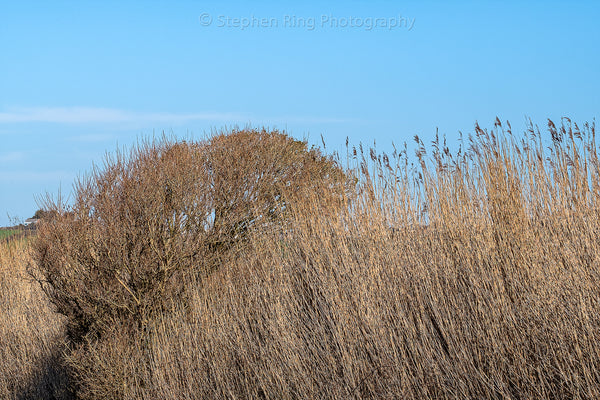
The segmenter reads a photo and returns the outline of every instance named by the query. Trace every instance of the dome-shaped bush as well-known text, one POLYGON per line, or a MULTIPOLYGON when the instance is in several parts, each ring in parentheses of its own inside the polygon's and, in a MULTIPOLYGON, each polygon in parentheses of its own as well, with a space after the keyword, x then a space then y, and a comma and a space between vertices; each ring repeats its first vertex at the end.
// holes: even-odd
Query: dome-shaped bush
POLYGON ((322 213, 333 213, 343 206, 348 181, 342 169, 329 157, 324 156, 320 151, 277 131, 255 130, 236 130, 219 134, 200 142, 177 142, 165 139, 140 144, 127 155, 121 153, 108 157, 103 167, 95 169, 75 185, 74 203, 68 207, 54 201, 45 206, 53 216, 41 222, 34 247, 40 282, 60 313, 67 316, 70 337, 76 342, 89 333, 99 335, 110 325, 129 321, 139 326, 170 301, 180 301, 185 287, 185 273, 209 273, 229 251, 242 245, 251 230, 282 227, 291 210, 308 206, 320 208, 322 213))

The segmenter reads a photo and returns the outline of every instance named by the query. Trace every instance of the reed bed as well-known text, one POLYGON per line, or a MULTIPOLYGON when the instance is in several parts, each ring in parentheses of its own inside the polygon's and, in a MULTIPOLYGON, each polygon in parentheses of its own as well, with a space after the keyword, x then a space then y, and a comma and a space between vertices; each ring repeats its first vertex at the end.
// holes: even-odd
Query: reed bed
POLYGON ((61 356, 65 341, 64 328, 64 317, 55 313, 51 305, 38 284, 29 275, 27 271, 31 264, 30 244, 29 239, 18 236, 0 242, 0 399, 71 399, 67 375, 61 356))
MULTIPOLYGON (((52 360, 44 349, 66 329, 67 344, 60 358, 69 372, 70 386, 79 398, 133 399, 196 398, 233 399, 527 399, 600 399, 599 216, 600 174, 594 125, 579 126, 565 118, 558 128, 549 120, 547 138, 534 125, 522 135, 513 135, 509 124, 497 120, 490 131, 477 127, 454 154, 438 136, 428 147, 416 136, 416 155, 409 154, 408 145, 390 154, 348 146, 346 158, 324 156, 275 131, 231 131, 197 144, 147 143, 128 157, 115 157, 78 187, 81 195, 71 207, 49 202, 56 214, 40 226, 33 248, 33 272, 47 296, 34 298, 40 308, 26 308, 34 287, 24 283, 0 302, 7 309, 18 303, 18 315, 46 311, 49 299, 66 318, 47 313, 44 335, 33 336, 31 326, 23 322, 2 325, 22 327, 16 336, 0 330, 0 340, 10 337, 30 343, 34 358, 52 360), (113 202, 125 194, 144 196, 145 202, 113 202), (234 166, 221 171, 215 161, 234 156, 234 166), (168 194, 171 208, 162 207, 168 194)), ((1 370, 7 370, 7 357, 2 358, 1 370)), ((13 275, 0 281, 15 282, 13 275)))

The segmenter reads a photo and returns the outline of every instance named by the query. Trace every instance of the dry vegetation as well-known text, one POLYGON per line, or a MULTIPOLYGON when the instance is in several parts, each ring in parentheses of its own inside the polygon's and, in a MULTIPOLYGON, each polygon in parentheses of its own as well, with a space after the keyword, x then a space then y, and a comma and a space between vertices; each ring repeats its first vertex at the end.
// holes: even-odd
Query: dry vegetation
POLYGON ((28 239, 17 238, 10 241, 0 241, 0 399, 45 399, 56 398, 69 399, 67 376, 60 356, 64 339, 64 318, 54 312, 39 285, 28 276, 27 269, 31 262, 28 239))
POLYGON ((163 141, 142 144, 129 155, 116 155, 78 184, 74 205, 47 204, 57 213, 43 221, 33 245, 34 275, 64 320, 50 313, 37 288, 23 273, 29 257, 21 250, 4 250, 0 282, 11 289, 0 293, 3 323, 0 338, 1 372, 13 380, 0 381, 0 396, 15 390, 43 390, 43 377, 60 375, 61 359, 79 398, 134 399, 262 398, 271 399, 372 399, 376 398, 437 399, 592 399, 600 397, 600 334, 599 293, 600 169, 593 125, 580 127, 568 120, 558 129, 550 121, 548 141, 535 128, 517 137, 497 121, 492 131, 477 130, 455 155, 436 137, 429 154, 418 137, 416 159, 405 150, 388 155, 348 148, 349 171, 345 173, 333 158, 275 131, 237 131, 197 143, 163 141), (68 342, 60 346, 63 325, 68 342), (11 351, 22 361, 11 365, 11 351), (24 365, 40 365, 32 372, 24 365))

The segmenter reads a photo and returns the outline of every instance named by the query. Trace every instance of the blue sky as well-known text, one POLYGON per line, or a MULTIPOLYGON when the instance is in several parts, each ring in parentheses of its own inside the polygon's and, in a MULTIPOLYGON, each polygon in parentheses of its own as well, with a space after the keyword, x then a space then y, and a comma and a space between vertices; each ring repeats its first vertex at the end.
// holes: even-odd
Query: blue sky
POLYGON ((132 2, 111 0, 99 2, 5 2, 0 8, 0 227, 9 224, 9 217, 25 220, 37 210, 35 196, 71 191, 73 180, 103 160, 104 153, 135 143, 138 138, 163 132, 185 138, 201 138, 215 128, 249 125, 285 129, 291 134, 317 144, 323 134, 329 150, 342 150, 347 135, 352 143, 374 143, 383 151, 394 143, 410 142, 415 133, 430 142, 437 128, 452 142, 462 133, 472 133, 475 121, 489 128, 496 116, 511 122, 514 130, 524 130, 527 116, 542 127, 548 118, 570 117, 578 122, 592 121, 600 116, 600 2, 513 1, 350 1, 328 4, 321 2, 132 2))

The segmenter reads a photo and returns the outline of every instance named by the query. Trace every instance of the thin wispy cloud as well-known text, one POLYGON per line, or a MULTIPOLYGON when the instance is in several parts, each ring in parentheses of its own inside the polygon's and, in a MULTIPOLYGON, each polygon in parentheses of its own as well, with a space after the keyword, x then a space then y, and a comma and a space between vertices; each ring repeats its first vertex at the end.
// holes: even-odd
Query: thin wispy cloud
POLYGON ((12 151, 14 152, 0 153, 0 163, 10 163, 19 161, 24 160, 26 156, 24 152, 16 151, 12 151))
POLYGON ((36 107, 34 108, 15 108, 0 112, 0 123, 17 123, 38 122, 63 124, 116 123, 145 123, 149 122, 160 123, 171 123, 180 124, 193 121, 220 121, 243 120, 248 119, 248 115, 233 113, 207 112, 195 113, 160 113, 136 112, 107 108, 83 107, 36 107))
POLYGON ((85 107, 35 107, 31 108, 13 108, 0 112, 0 123, 30 123, 34 122, 64 124, 127 124, 134 123, 138 124, 159 123, 175 124, 179 125, 195 121, 213 121, 233 123, 283 123, 340 123, 357 122, 356 119, 330 117, 294 116, 258 117, 249 113, 217 112, 178 113, 158 112, 138 112, 109 108, 85 107))

